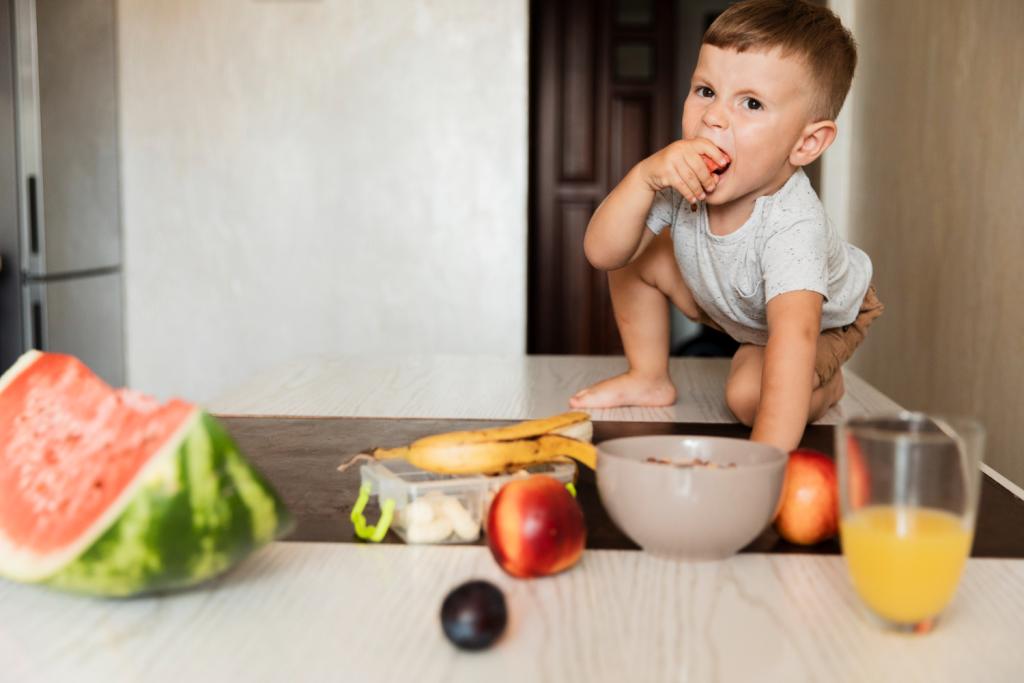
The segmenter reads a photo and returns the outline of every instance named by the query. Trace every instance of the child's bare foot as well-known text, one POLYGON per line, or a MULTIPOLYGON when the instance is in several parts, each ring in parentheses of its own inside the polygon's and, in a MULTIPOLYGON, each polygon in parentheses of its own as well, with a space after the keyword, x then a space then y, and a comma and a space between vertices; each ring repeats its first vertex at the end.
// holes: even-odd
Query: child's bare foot
POLYGON ((628 372, 600 382, 575 394, 569 401, 570 408, 605 408, 625 406, 663 406, 672 405, 678 396, 675 388, 668 376, 655 377, 641 376, 628 372))

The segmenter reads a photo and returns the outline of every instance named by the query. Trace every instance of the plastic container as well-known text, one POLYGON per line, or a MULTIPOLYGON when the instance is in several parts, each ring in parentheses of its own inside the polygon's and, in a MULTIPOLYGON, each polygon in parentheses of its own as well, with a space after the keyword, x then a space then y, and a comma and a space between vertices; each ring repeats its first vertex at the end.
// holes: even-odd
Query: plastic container
POLYGON ((544 474, 572 487, 576 473, 576 464, 568 459, 536 465, 512 474, 492 476, 458 476, 437 474, 419 469, 401 459, 374 462, 362 466, 360 494, 351 516, 358 537, 375 542, 382 540, 390 528, 405 542, 412 544, 439 544, 472 543, 479 539, 482 525, 491 501, 499 489, 507 482, 534 474, 544 474), (379 522, 367 526, 363 511, 371 496, 376 496, 381 512, 379 522))

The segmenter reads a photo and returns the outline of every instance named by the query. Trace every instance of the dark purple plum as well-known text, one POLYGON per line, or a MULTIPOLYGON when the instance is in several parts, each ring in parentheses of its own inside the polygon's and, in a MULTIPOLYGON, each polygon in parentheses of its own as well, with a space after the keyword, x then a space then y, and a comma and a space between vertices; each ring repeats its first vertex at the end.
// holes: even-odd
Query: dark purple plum
POLYGON ((504 631, 507 621, 507 611, 504 596, 500 589, 487 581, 475 580, 459 585, 446 596, 441 609, 441 623, 446 637, 458 648, 468 650, 482 650, 493 644, 504 631))

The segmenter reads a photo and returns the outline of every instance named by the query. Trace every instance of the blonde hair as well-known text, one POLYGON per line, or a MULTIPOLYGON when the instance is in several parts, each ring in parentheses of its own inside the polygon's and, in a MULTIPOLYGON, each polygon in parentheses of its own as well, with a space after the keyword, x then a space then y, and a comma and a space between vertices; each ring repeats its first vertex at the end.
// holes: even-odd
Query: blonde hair
POLYGON ((827 8, 811 4, 803 0, 745 0, 729 7, 713 23, 704 34, 703 43, 721 48, 733 49, 737 51, 781 49, 784 57, 795 53, 804 60, 819 92, 812 114, 817 119, 836 119, 851 85, 857 61, 856 45, 851 33, 842 24, 838 17, 827 8))

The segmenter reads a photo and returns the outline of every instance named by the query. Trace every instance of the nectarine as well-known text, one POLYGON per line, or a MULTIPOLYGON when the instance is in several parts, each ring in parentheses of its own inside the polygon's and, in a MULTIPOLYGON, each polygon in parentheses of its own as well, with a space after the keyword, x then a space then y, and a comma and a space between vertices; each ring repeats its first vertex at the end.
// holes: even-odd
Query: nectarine
POLYGON ((560 482, 545 475, 534 475, 525 479, 513 481, 502 487, 491 504, 487 519, 486 531, 488 544, 496 561, 509 574, 520 578, 546 576, 565 570, 578 562, 585 545, 586 531, 583 515, 578 503, 560 482))

